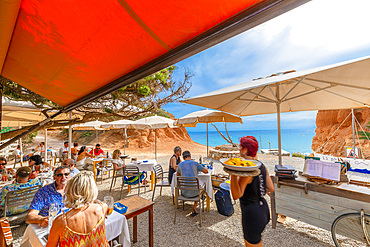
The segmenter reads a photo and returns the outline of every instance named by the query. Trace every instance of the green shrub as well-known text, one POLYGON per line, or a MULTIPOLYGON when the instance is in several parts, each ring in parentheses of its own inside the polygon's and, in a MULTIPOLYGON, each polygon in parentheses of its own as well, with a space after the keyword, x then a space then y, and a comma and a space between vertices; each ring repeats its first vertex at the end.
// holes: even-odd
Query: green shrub
POLYGON ((84 137, 88 137, 92 135, 93 134, 92 131, 88 131, 84 133, 83 136, 84 137))
POLYGON ((305 158, 305 155, 300 153, 294 153, 293 152, 292 157, 298 157, 305 158))
POLYGON ((32 143, 34 137, 36 137, 38 135, 39 131, 37 131, 32 133, 31 133, 27 135, 24 139, 24 142, 27 143, 32 143))

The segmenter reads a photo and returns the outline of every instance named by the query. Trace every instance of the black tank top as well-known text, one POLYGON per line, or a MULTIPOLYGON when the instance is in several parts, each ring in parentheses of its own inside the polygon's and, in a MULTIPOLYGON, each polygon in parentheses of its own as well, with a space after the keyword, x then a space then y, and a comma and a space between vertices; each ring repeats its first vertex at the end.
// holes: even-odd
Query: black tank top
POLYGON ((175 154, 170 158, 169 165, 169 170, 173 169, 175 172, 174 168, 171 167, 171 161, 172 157, 175 157, 176 159, 176 165, 179 165, 180 161, 180 157, 177 157, 177 159, 175 154))
POLYGON ((175 154, 170 158, 169 167, 169 181, 170 185, 172 183, 172 179, 173 175, 176 171, 175 170, 171 165, 171 161, 172 157, 175 157, 176 159, 176 165, 179 165, 180 161, 180 157, 177 157, 177 159, 175 154))
POLYGON ((253 178, 252 182, 246 186, 243 196, 240 198, 240 202, 246 204, 259 202, 261 198, 263 198, 266 193, 266 169, 264 165, 262 164, 260 168, 261 173, 257 176, 253 178))

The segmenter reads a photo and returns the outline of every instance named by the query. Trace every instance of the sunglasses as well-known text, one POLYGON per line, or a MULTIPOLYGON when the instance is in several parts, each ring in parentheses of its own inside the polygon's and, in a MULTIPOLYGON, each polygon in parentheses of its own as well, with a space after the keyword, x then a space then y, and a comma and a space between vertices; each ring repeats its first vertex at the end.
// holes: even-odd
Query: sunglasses
POLYGON ((62 177, 64 175, 66 177, 67 177, 71 174, 69 173, 59 173, 54 176, 58 177, 62 177))
POLYGON ((6 163, 0 163, 0 165, 6 165, 6 163))

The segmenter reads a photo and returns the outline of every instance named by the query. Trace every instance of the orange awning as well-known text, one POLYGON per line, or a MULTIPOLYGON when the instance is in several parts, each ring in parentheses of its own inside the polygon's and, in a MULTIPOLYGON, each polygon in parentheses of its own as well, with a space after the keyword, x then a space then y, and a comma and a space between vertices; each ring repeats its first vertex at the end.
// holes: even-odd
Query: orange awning
POLYGON ((115 90, 210 47, 304 3, 309 0, 243 0, 193 0, 183 1, 143 0, 139 1, 131 0, 78 1, 60 0, 0 0, 0 69, 1 75, 58 104, 68 111, 115 90))

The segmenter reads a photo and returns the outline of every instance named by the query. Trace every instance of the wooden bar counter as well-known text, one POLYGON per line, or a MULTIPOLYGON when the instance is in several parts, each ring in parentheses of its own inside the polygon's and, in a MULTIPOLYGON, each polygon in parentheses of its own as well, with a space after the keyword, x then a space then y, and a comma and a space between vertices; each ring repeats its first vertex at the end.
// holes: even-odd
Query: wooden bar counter
POLYGON ((337 185, 321 185, 308 181, 306 177, 300 176, 294 180, 286 179, 278 179, 277 177, 271 176, 275 187, 275 192, 271 194, 272 227, 276 229, 277 214, 281 214, 327 230, 331 231, 331 226, 336 217, 344 213, 357 212, 363 209, 368 213, 370 213, 370 195, 363 193, 354 191, 339 189, 337 185))

